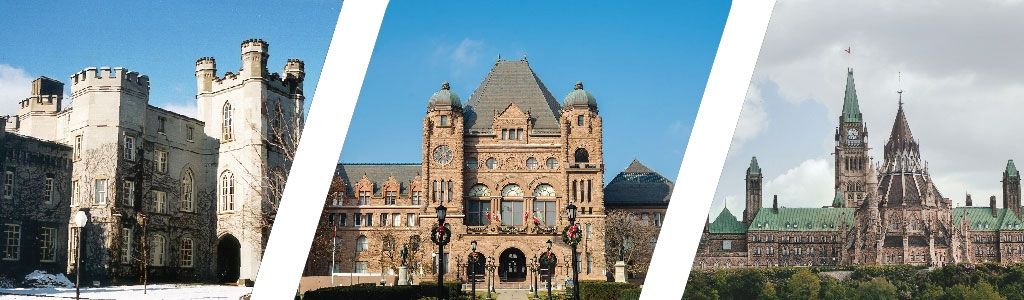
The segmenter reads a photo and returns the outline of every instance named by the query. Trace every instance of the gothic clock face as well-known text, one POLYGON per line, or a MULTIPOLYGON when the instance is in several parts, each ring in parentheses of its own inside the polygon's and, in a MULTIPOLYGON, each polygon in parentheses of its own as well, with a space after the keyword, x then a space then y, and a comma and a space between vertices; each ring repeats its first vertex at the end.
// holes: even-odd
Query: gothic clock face
POLYGON ((453 152, 447 145, 442 145, 435 148, 433 152, 433 158, 435 162, 441 165, 447 165, 452 161, 453 157, 453 152))
POLYGON ((853 140, 858 138, 859 134, 858 130, 854 128, 850 128, 847 132, 847 137, 849 140, 853 140))

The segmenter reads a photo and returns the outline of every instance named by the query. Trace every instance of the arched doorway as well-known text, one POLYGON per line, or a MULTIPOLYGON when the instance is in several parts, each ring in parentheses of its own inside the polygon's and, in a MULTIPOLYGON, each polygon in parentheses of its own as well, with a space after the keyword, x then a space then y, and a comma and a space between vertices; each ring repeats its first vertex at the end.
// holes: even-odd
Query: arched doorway
POLYGON ((516 248, 509 248, 504 250, 499 257, 499 277, 502 282, 522 282, 526 280, 526 261, 525 256, 522 251, 516 248))
POLYGON ((240 269, 240 243, 234 236, 227 234, 219 239, 217 246, 217 273, 218 281, 224 283, 228 282, 235 283, 239 279, 240 269))

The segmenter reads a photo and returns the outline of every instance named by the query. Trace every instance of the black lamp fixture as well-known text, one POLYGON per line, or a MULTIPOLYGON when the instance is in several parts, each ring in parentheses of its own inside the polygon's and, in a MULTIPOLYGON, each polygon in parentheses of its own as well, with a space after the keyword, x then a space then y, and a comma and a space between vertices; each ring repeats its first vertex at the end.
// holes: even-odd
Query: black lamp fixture
POLYGON ((546 243, 546 247, 549 252, 552 248, 552 244, 553 244, 551 240, 549 239, 546 243))
POLYGON ((443 224, 445 221, 447 208, 442 204, 444 203, 439 203, 439 204, 436 208, 437 217, 440 224, 443 224))
POLYGON ((571 203, 566 207, 567 211, 568 219, 570 223, 570 224, 574 224, 576 218, 577 208, 574 204, 571 203))

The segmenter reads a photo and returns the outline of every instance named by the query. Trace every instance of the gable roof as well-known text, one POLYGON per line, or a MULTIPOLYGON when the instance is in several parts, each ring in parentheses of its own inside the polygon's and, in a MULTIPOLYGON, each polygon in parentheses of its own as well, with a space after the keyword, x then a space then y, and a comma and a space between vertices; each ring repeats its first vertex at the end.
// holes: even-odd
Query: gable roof
POLYGON ((531 113, 533 133, 550 134, 559 134, 559 127, 560 105, 530 67, 526 60, 498 60, 494 65, 483 81, 473 93, 464 110, 464 114, 466 122, 465 131, 470 134, 487 133, 492 133, 492 128, 494 115, 508 107, 509 103, 515 103, 522 111, 531 113))
POLYGON ((729 210, 726 206, 715 219, 716 220, 708 225, 708 233, 720 233, 718 234, 727 233, 733 233, 737 234, 746 233, 747 230, 745 225, 738 220, 736 218, 729 210))
POLYGON ((1010 210, 1003 208, 996 208, 996 214, 993 216, 991 207, 957 207, 953 209, 953 220, 954 224, 959 224, 965 216, 969 224, 969 230, 976 231, 1016 230, 1024 229, 1024 222, 1019 218, 1010 210))
POLYGON ((409 185, 414 178, 421 173, 421 165, 417 163, 342 163, 337 165, 336 174, 340 176, 346 187, 346 195, 350 196, 354 196, 354 188, 364 175, 374 183, 374 194, 380 196, 381 189, 390 176, 394 176, 400 187, 399 193, 404 195, 408 194, 409 185))
POLYGON ((673 186, 673 182, 634 159, 628 167, 614 177, 604 189, 605 199, 605 206, 611 208, 629 206, 667 206, 670 199, 673 186))

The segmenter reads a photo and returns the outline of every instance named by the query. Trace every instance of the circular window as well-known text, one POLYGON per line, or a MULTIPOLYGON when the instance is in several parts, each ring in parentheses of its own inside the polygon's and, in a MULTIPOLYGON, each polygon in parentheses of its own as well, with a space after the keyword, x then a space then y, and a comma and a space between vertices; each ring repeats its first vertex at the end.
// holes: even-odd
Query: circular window
POLYGON ((475 157, 471 157, 467 159, 466 163, 466 167, 469 169, 477 169, 478 167, 478 162, 476 158, 475 157))
POLYGON ((485 163, 486 163, 486 167, 489 169, 495 169, 497 166, 497 161, 495 158, 491 157, 492 158, 488 158, 485 163))
POLYGON ((536 158, 532 157, 529 157, 526 162, 528 170, 529 169, 537 169, 538 167, 538 161, 536 158))
POLYGON ((548 169, 553 169, 557 168, 558 164, 556 159, 552 157, 546 160, 546 165, 548 169))

